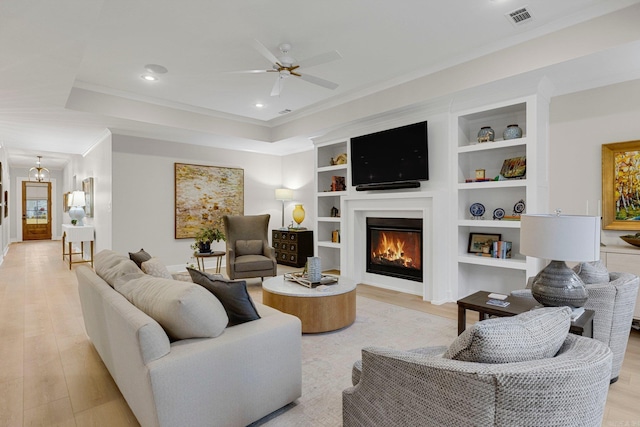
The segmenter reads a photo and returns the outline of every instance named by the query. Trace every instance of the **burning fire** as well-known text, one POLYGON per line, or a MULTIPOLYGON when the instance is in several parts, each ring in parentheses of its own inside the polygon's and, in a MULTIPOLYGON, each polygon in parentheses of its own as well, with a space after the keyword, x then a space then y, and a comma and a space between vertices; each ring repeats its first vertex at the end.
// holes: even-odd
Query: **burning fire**
POLYGON ((413 254, 419 254, 419 243, 417 240, 417 234, 413 233, 384 232, 380 232, 377 247, 372 247, 372 251, 371 258, 374 263, 390 265, 415 269, 420 269, 420 261, 418 257, 414 263, 413 254))

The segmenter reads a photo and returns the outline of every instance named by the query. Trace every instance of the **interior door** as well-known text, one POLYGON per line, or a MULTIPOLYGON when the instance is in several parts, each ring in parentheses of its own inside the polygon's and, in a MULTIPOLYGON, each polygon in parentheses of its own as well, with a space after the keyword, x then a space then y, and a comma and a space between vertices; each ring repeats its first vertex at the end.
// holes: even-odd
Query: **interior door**
POLYGON ((22 224, 23 240, 38 240, 51 239, 51 182, 33 182, 23 181, 22 220, 22 224))

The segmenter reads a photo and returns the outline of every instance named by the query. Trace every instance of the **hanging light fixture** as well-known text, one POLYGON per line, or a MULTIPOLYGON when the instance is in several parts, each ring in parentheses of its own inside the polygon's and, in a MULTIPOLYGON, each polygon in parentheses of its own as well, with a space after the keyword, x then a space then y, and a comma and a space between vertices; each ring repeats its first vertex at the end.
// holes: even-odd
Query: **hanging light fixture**
POLYGON ((35 181, 39 182, 48 181, 50 174, 48 169, 41 166, 41 160, 42 156, 37 156, 38 158, 37 162, 35 167, 30 168, 29 173, 29 181, 35 181))

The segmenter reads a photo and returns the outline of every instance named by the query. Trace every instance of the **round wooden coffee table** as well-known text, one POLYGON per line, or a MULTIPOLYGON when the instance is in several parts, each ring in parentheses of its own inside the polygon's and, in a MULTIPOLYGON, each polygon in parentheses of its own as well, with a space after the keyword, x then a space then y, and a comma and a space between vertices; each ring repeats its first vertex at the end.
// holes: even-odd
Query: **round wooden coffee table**
POLYGON ((356 309, 356 281, 340 276, 337 284, 327 285, 323 288, 308 288, 294 282, 288 281, 282 275, 263 280, 262 289, 263 304, 295 316, 301 320, 303 333, 317 333, 331 331, 347 327, 355 321, 356 309))

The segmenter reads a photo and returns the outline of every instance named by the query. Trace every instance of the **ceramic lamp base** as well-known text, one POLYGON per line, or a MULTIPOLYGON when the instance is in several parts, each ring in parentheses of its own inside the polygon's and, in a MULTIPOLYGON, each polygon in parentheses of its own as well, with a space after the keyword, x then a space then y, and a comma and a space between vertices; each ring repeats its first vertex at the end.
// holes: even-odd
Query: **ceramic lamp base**
POLYGON ((542 270, 535 278, 532 285, 532 296, 539 302, 545 306, 559 306, 580 307, 584 306, 588 298, 588 292, 585 287, 583 282, 574 271, 569 268, 564 261, 552 261, 549 265, 542 270))
POLYGON ((68 212, 71 219, 77 220, 76 225, 78 226, 82 226, 84 225, 83 221, 82 221, 85 216, 85 212, 83 208, 81 207, 71 207, 68 212))

